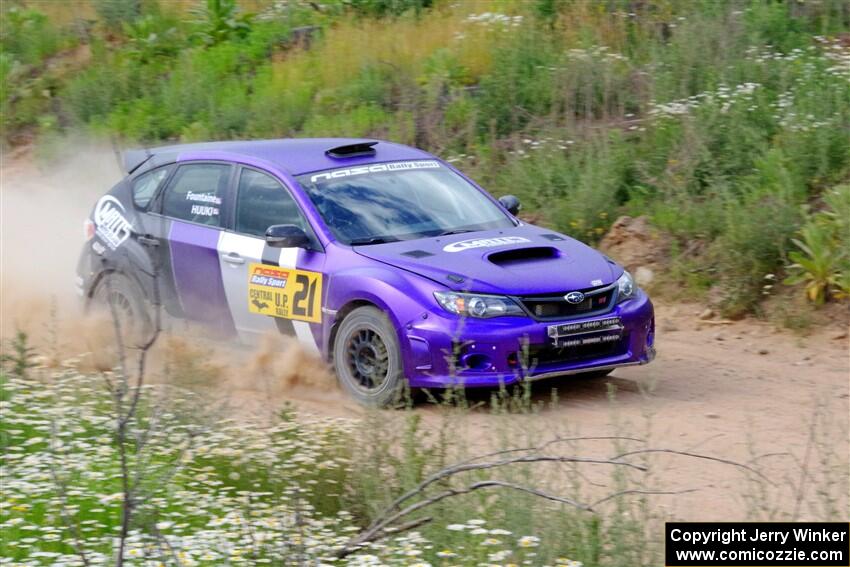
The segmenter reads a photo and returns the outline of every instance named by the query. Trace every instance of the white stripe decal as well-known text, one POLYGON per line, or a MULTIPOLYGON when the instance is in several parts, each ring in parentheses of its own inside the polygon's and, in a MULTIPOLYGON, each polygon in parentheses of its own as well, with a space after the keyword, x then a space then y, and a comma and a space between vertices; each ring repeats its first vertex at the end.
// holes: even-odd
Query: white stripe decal
POLYGON ((319 351, 309 323, 302 321, 293 321, 293 326, 298 340, 307 351, 312 353, 318 355, 319 351))
POLYGON ((280 250, 279 263, 280 267, 297 269, 297 260, 299 249, 297 248, 283 248, 280 250))
POLYGON ((222 231, 218 244, 219 259, 226 296, 235 325, 243 341, 250 342, 251 335, 258 333, 272 332, 276 331, 276 326, 272 318, 248 312, 247 267, 250 262, 260 262, 265 244, 263 239, 222 231), (224 257, 229 254, 240 256, 244 263, 236 264, 225 262, 224 257))
MULTIPOLYGON (((298 340, 306 350, 315 354, 319 354, 319 350, 308 322, 292 320, 292 324, 298 340)), ((297 260, 300 249, 296 248, 284 248, 280 250, 279 267, 290 268, 297 269, 297 260)))

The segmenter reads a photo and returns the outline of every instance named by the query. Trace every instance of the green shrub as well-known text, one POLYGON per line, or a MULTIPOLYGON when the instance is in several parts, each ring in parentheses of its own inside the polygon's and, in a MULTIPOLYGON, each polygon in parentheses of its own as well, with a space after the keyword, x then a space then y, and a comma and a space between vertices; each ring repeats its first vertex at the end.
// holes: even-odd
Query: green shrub
POLYGON ((141 14, 142 3, 141 0, 92 0, 99 19, 106 28, 113 32, 120 31, 126 26, 132 24, 141 14))
POLYGON ((546 115, 550 111, 552 103, 552 69, 557 63, 558 53, 548 37, 533 28, 523 28, 521 32, 512 37, 510 41, 498 49, 494 55, 493 71, 480 80, 481 93, 478 100, 479 112, 479 128, 482 133, 491 133, 502 136, 518 130, 527 124, 533 116, 546 115))
POLYGON ((175 56, 181 48, 183 39, 180 35, 175 22, 157 15, 149 14, 123 25, 123 31, 127 41, 126 48, 127 54, 142 63, 149 63, 159 58, 169 58, 175 56))
POLYGON ((588 242, 597 242, 607 229, 620 205, 626 201, 630 174, 631 147, 619 134, 601 134, 578 145, 572 141, 545 136, 535 139, 526 138, 509 153, 502 172, 488 188, 499 194, 513 193, 520 198, 527 210, 543 212, 545 222, 575 237, 588 242))
POLYGON ((744 194, 739 197, 730 196, 726 202, 726 225, 724 231, 712 244, 712 256, 720 278, 721 304, 727 314, 738 315, 754 309, 760 300, 764 277, 769 274, 775 274, 784 263, 791 239, 801 223, 800 204, 804 195, 804 189, 793 179, 784 156, 779 150, 772 150, 756 163, 759 171, 743 183, 744 194))
POLYGON ((0 12, 0 26, 3 30, 0 34, 0 46, 5 54, 22 63, 30 65, 40 64, 45 58, 53 54, 64 45, 63 37, 55 27, 51 24, 46 15, 36 10, 23 8, 13 4, 0 12))
POLYGON ((11 375, 20 378, 26 378, 29 371, 37 365, 34 359, 36 355, 35 349, 31 347, 28 336, 25 332, 18 330, 2 349, 0 353, 0 366, 4 371, 8 370, 11 375))
POLYGON ((803 284, 807 298, 817 304, 821 304, 831 298, 841 299, 850 296, 850 185, 842 185, 826 193, 824 197, 824 209, 810 217, 799 233, 799 238, 792 239, 797 249, 789 251, 789 260, 793 263, 787 267, 790 274, 785 283, 790 285, 803 284))
POLYGON ((118 55, 114 56, 109 53, 106 44, 97 42, 91 45, 93 64, 70 79, 63 93, 63 97, 68 109, 80 123, 103 123, 108 115, 119 105, 127 105, 141 94, 146 81, 138 76, 139 68, 132 60, 118 55))
POLYGON ((304 125, 302 131, 305 136, 323 137, 327 136, 336 137, 374 137, 387 138, 409 143, 412 139, 412 125, 410 121, 410 116, 400 112, 393 115, 375 106, 366 104, 344 113, 327 115, 321 114, 310 117, 304 125))
POLYGON ((197 28, 194 37, 209 46, 216 45, 235 37, 244 39, 250 32, 253 18, 253 14, 240 14, 235 0, 204 0, 203 7, 195 10, 195 24, 197 28))
POLYGON ((409 11, 412 11, 418 14, 423 10, 428 8, 433 4, 433 0, 341 0, 344 5, 359 15, 371 17, 397 16, 409 11))

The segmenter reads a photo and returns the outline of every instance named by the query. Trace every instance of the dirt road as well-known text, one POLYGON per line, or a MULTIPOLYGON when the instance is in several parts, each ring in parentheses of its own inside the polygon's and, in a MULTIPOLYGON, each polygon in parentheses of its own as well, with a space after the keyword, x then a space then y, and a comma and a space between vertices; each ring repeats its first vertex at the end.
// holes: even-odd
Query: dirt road
MULTIPOLYGON (((705 520, 741 519, 757 508, 763 517, 774 511, 806 518, 822 517, 822 506, 833 505, 846 517, 850 490, 848 463, 850 420, 850 351, 845 328, 831 327, 802 338, 755 320, 717 325, 699 320, 699 305, 657 305, 659 357, 650 366, 618 370, 606 379, 562 378, 534 384, 533 395, 541 409, 533 415, 514 417, 518 426, 545 433, 564 428, 583 435, 633 434, 647 438, 651 446, 698 452, 743 462, 755 462, 773 483, 757 505, 747 501, 745 478, 740 469, 712 462, 661 454, 657 479, 666 489, 698 489, 685 495, 656 497, 656 504, 674 517, 705 520), (827 490, 826 498, 818 497, 817 490, 827 490), (555 389, 558 401, 549 403, 555 389)), ((5 340, 16 326, 29 330, 44 347, 51 328, 60 333, 63 353, 69 355, 91 349, 93 326, 82 323, 76 314, 71 289, 74 262, 81 242, 81 223, 94 199, 117 176, 114 158, 108 150, 92 150, 66 159, 49 171, 39 169, 29 154, 5 159, 0 174, 2 185, 2 291, 0 325, 5 340), (59 313, 59 323, 50 324, 51 296, 59 313)), ((259 351, 230 350, 224 345, 195 346, 185 340, 170 343, 171 352, 206 360, 196 369, 200 382, 215 385, 235 415, 255 417, 263 408, 273 412, 287 400, 308 413, 355 417, 363 411, 339 392, 329 374, 295 347, 272 344, 259 351)), ((486 445, 498 418, 481 409, 470 411, 463 428, 471 446, 486 445)), ((415 409, 423 415, 425 424, 438 424, 440 411, 424 403, 415 409)), ((473 400, 486 401, 489 393, 470 393, 473 400)))
MULTIPOLYGON (((697 490, 676 496, 657 496, 654 501, 673 517, 705 521, 747 517, 748 512, 764 518, 798 512, 800 518, 823 518, 823 506, 831 505, 847 516, 850 479, 848 464, 850 420, 850 360, 847 335, 838 327, 801 337, 775 329, 771 324, 747 321, 718 326, 698 319, 699 305, 657 305, 659 355, 651 365, 619 370, 604 379, 561 378, 533 384, 532 395, 540 409, 533 415, 513 417, 518 427, 538 431, 542 438, 560 430, 583 436, 632 435, 646 439, 651 447, 690 451, 755 465, 774 483, 761 487, 768 492, 757 503, 746 500, 753 493, 741 469, 713 462, 666 455, 655 460, 657 484, 667 490, 697 490), (819 498, 817 490, 828 490, 830 495, 819 498)), ((356 418, 364 411, 330 386, 331 378, 317 380, 313 372, 310 385, 292 387, 292 367, 284 363, 287 373, 283 381, 246 381, 243 373, 227 396, 238 415, 255 416, 261 408, 277 408, 286 400, 308 413, 356 418)), ((463 427, 466 442, 482 448, 489 446, 497 420, 486 408, 491 391, 469 391, 469 398, 485 407, 470 412, 463 427)), ((442 419, 440 409, 423 402, 415 409, 435 428, 442 419)))

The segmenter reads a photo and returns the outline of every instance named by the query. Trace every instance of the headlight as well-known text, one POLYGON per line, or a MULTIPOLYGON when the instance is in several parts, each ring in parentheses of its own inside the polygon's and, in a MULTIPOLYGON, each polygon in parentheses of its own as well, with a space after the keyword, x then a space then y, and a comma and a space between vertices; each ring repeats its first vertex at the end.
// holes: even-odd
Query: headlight
POLYGON ((634 297, 637 291, 637 288, 632 277, 628 271, 624 271, 617 282, 618 288, 618 301, 622 301, 634 297))
POLYGON ((442 308, 451 313, 477 318, 488 318, 502 316, 525 316, 526 314, 521 307, 508 297, 499 296, 452 292, 437 291, 433 294, 442 308))

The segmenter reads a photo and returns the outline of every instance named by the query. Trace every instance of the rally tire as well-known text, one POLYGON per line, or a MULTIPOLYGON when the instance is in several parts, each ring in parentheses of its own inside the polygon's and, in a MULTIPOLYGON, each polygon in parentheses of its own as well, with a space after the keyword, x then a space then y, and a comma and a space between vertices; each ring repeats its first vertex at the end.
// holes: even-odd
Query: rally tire
POLYGON ((91 307, 99 313, 106 317, 112 318, 113 314, 118 317, 122 337, 125 347, 139 347, 149 339, 153 329, 153 323, 150 306, 138 285, 125 275, 117 272, 112 272, 103 276, 98 283, 92 295, 91 307))
POLYGON ((400 345, 396 331, 384 312, 373 306, 363 306, 354 310, 345 317, 337 330, 333 346, 333 356, 335 371, 341 386, 362 404, 375 407, 386 407, 399 403, 404 390, 405 382, 400 345))

